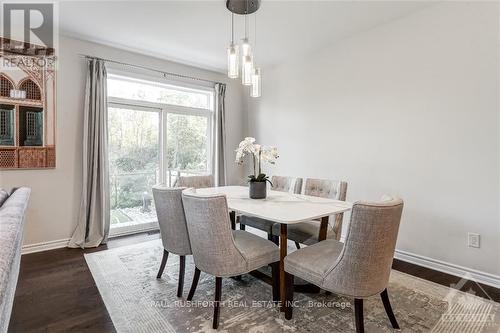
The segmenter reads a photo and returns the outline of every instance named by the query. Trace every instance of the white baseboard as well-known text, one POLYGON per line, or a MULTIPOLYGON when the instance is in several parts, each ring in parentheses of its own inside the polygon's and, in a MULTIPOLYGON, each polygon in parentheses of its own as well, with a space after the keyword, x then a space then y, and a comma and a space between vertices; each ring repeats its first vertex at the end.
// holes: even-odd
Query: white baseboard
POLYGON ((497 288, 500 288, 500 276, 469 268, 434 259, 405 251, 400 250, 396 250, 395 257, 397 259, 417 265, 445 273, 477 282, 497 288))
MULTIPOLYGON (((39 243, 29 244, 23 245, 22 249, 21 254, 28 254, 63 248, 67 247, 70 240, 69 238, 67 239, 63 239, 44 242, 39 243)), ((137 231, 143 232, 147 232, 151 231, 158 230, 158 225, 157 223, 152 226, 147 228, 143 228, 137 229, 132 228, 125 230, 121 230, 117 232, 111 231, 109 238, 117 237, 122 236, 133 234, 139 232, 137 231)))
POLYGON ((60 239, 62 240, 57 240, 45 242, 24 245, 22 248, 22 254, 26 254, 39 252, 62 248, 66 247, 68 244, 70 239, 60 239))

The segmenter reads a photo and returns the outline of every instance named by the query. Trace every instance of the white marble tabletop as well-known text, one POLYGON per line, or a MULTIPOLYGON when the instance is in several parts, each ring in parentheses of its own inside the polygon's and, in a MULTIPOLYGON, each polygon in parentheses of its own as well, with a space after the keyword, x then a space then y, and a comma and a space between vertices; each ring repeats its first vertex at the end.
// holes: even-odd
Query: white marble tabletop
POLYGON ((242 214, 253 216, 276 222, 283 224, 292 224, 307 221, 348 211, 352 209, 352 204, 348 202, 331 199, 289 193, 276 191, 268 191, 266 199, 249 199, 249 187, 239 186, 224 186, 220 187, 206 188, 196 190, 197 193, 204 195, 222 194, 226 195, 229 209, 242 214))

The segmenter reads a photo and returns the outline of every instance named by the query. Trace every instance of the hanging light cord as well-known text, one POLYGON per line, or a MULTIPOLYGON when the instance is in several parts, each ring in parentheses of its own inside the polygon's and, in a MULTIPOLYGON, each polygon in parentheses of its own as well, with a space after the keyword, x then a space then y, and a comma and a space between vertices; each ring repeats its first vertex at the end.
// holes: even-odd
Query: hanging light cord
POLYGON ((247 21, 248 13, 248 0, 246 0, 245 3, 246 8, 245 17, 245 37, 248 38, 248 19, 247 21))
POLYGON ((232 13, 231 18, 231 44, 234 44, 234 13, 232 13))
POLYGON ((255 12, 254 23, 254 53, 256 56, 257 36, 257 12, 255 12))
POLYGON ((249 14, 245 14, 245 38, 248 39, 248 24, 247 15, 249 14))

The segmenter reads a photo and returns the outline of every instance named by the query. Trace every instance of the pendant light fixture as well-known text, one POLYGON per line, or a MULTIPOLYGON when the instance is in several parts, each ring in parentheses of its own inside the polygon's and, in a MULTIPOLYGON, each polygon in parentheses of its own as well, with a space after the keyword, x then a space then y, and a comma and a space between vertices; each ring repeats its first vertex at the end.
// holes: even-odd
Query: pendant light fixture
MULTIPOLYGON (((242 84, 246 86, 251 86, 250 91, 250 95, 253 97, 261 97, 261 70, 254 65, 254 54, 251 47, 248 32, 248 15, 256 12, 260 6, 260 0, 226 0, 226 6, 231 12, 231 43, 227 50, 228 64, 228 78, 238 78, 240 49, 237 44, 234 43, 234 14, 244 15, 245 25, 245 34, 241 44, 241 76, 242 84)), ((255 34, 256 32, 256 19, 255 21, 255 34)))
POLYGON ((253 58, 251 52, 251 48, 249 43, 248 32, 248 18, 245 14, 245 36, 242 42, 242 84, 247 86, 251 85, 252 81, 253 63, 253 58))
POLYGON ((242 72, 242 84, 246 86, 250 86, 252 83, 253 62, 252 56, 248 55, 243 59, 242 72))
POLYGON ((227 50, 228 62, 228 77, 231 78, 238 78, 239 72, 239 49, 238 45, 234 43, 234 13, 232 13, 231 16, 231 41, 230 45, 227 50))
POLYGON ((261 97, 262 90, 261 75, 261 69, 259 68, 255 68, 252 75, 252 80, 251 78, 252 83, 250 95, 252 97, 261 97))
MULTIPOLYGON (((247 33, 245 32, 245 38, 242 39, 242 57, 245 57, 251 54, 251 47, 249 43, 249 40, 247 36, 247 33)), ((245 19, 245 26, 247 26, 246 20, 246 16, 245 19)), ((245 28, 245 31, 246 31, 247 28, 245 28)))
MULTIPOLYGON (((260 97, 261 95, 261 72, 260 68, 253 67, 252 71, 251 80, 251 85, 250 96, 253 97, 260 97)), ((254 36, 254 51, 256 54, 257 46, 257 13, 255 13, 255 22, 254 27, 255 31, 254 36)))
MULTIPOLYGON (((260 72, 260 68, 254 67, 252 70, 252 86, 250 89, 250 96, 253 97, 260 97, 262 93, 262 81, 260 72)), ((257 13, 255 13, 255 22, 254 26, 255 30, 254 37, 254 52, 257 53, 257 13)))

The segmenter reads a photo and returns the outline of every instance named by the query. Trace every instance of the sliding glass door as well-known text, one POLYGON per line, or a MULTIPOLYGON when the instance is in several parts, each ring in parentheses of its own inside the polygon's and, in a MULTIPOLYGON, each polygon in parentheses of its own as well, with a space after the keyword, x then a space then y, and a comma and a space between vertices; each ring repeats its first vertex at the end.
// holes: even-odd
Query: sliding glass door
POLYGON ((110 179, 111 223, 111 236, 148 230, 157 227, 157 220, 151 188, 156 184, 163 184, 167 186, 173 186, 180 175, 212 174, 212 159, 213 89, 196 89, 167 85, 160 82, 142 80, 111 74, 108 78, 108 115, 110 179))
POLYGON ((156 221, 156 217, 153 205, 151 187, 158 183, 160 172, 160 111, 136 107, 130 107, 110 104, 108 108, 109 155, 110 192, 111 222, 112 227, 126 227, 129 231, 140 223, 142 229, 147 226, 152 227, 156 221))

